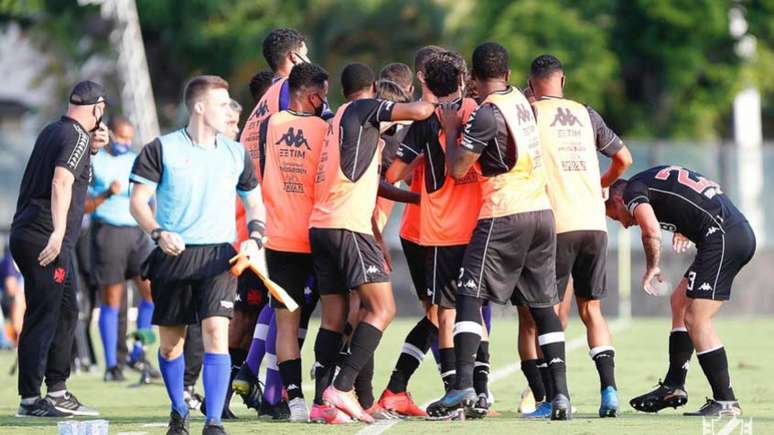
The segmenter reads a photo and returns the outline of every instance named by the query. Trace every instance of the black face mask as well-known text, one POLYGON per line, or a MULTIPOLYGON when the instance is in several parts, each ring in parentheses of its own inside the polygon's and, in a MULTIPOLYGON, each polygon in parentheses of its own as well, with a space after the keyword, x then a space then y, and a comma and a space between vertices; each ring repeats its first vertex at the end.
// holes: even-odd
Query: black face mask
MULTIPOLYGON (((96 122, 95 127, 90 131, 92 132, 96 132, 99 128, 102 122, 102 120, 104 115, 104 111, 96 120, 96 122)), ((97 113, 96 112, 96 105, 93 110, 93 114, 97 113)))
POLYGON ((320 98, 321 102, 320 106, 315 108, 314 116, 321 117, 324 109, 325 104, 323 99, 318 96, 318 98, 320 98))

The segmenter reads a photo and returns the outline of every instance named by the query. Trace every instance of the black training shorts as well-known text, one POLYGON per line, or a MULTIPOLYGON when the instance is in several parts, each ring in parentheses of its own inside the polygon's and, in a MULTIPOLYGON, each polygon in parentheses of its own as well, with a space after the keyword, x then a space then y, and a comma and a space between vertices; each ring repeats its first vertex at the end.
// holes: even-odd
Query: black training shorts
POLYGON ((400 238, 401 245, 404 253, 412 282, 418 298, 422 301, 430 301, 430 296, 427 291, 428 287, 426 283, 426 272, 427 254, 428 248, 415 243, 404 238, 400 238))
POLYGON ((117 226, 95 221, 91 225, 90 233, 92 250, 92 274, 97 285, 104 286, 120 283, 139 276, 141 271, 141 266, 153 249, 153 241, 137 226, 117 226))
POLYGON ((556 264, 557 287, 560 299, 564 298, 565 293, 569 279, 572 277, 573 281, 574 294, 585 299, 603 299, 606 295, 606 275, 607 233, 603 231, 571 231, 563 233, 557 235, 556 264))
POLYGON ((460 277, 460 272, 466 248, 466 245, 427 247, 426 270, 426 281, 428 285, 427 292, 431 299, 431 303, 447 309, 454 309, 456 304, 457 282, 460 277))
MULTIPOLYGON (((314 277, 313 262, 311 254, 286 252, 266 249, 266 259, 269 278, 284 289, 299 306, 304 306, 307 300, 314 300, 317 292, 314 277)), ((286 306, 272 297, 271 300, 272 307, 277 308, 283 308, 286 306)))
POLYGON ((384 254, 372 235, 341 229, 317 228, 310 228, 310 239, 314 269, 320 295, 335 294, 345 294, 363 284, 370 283, 389 282, 389 274, 386 272, 384 254))

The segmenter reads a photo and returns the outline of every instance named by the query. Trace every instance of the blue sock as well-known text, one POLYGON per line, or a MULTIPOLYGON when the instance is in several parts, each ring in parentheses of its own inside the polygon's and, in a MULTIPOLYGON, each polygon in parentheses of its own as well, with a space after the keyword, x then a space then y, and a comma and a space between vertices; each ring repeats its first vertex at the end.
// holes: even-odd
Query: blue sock
POLYGON ((206 401, 206 422, 211 423, 220 424, 222 414, 224 407, 231 369, 231 360, 229 354, 204 353, 202 377, 206 401))
POLYGON ((106 368, 111 368, 117 366, 117 352, 118 326, 119 314, 117 309, 103 303, 100 309, 100 315, 98 323, 105 357, 106 368))
MULTIPOLYGON (((151 322, 154 306, 152 302, 142 299, 138 307, 138 315, 136 323, 136 329, 139 330, 151 329, 152 327, 151 322)), ((133 363, 139 361, 143 354, 143 349, 142 345, 139 341, 135 341, 131 353, 130 358, 133 363)))
POLYGON ((165 360, 159 352, 158 358, 160 371, 162 375, 166 389, 172 405, 172 409, 182 416, 188 415, 188 407, 184 399, 184 378, 185 364, 183 353, 178 358, 171 360, 165 360))

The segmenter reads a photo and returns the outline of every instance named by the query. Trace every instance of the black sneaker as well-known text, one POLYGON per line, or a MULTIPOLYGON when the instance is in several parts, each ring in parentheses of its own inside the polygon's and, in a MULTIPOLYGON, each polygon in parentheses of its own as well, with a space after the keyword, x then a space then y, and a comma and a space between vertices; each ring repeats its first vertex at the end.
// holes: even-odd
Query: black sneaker
POLYGON ((485 393, 481 393, 472 408, 466 413, 466 417, 476 419, 485 417, 488 414, 490 406, 489 407, 488 395, 485 393))
POLYGON ((282 400, 275 405, 271 405, 267 402, 262 402, 258 417, 265 419, 271 418, 273 420, 289 420, 290 416, 290 410, 288 405, 286 401, 282 400))
POLYGON ((104 382, 122 382, 126 380, 122 370, 117 366, 113 366, 115 367, 108 368, 103 377, 104 382))
POLYGON ((202 431, 202 435, 226 435, 227 433, 222 425, 214 424, 206 424, 203 429, 202 431))
POLYGON ((66 391, 63 396, 55 397, 47 394, 46 399, 52 403, 56 409, 62 412, 68 412, 76 416, 97 416, 100 414, 96 409, 90 408, 82 404, 73 394, 68 391, 66 391))
POLYGON ((52 402, 44 398, 40 398, 31 404, 20 404, 15 417, 50 417, 63 418, 72 417, 73 413, 60 410, 55 407, 52 402))
POLYGON ((665 408, 671 407, 675 409, 686 404, 688 400, 687 392, 681 387, 671 387, 659 381, 658 387, 650 392, 634 398, 630 400, 630 405, 635 409, 642 412, 655 413, 665 408))
POLYGON ((182 416, 175 411, 171 411, 170 418, 166 435, 189 435, 189 414, 182 416))
POLYGON ((698 410, 694 412, 687 412, 682 415, 687 416, 716 417, 736 417, 742 415, 742 410, 738 402, 739 401, 719 401, 708 398, 705 404, 698 410))
POLYGON ((551 403, 552 409, 550 419, 553 420, 558 420, 562 421, 571 419, 572 415, 572 407, 569 398, 562 394, 556 394, 551 403))
POLYGON ((240 395, 246 407, 260 412, 261 408, 261 404, 262 390, 260 382, 252 373, 246 363, 241 367, 231 383, 231 387, 234 392, 240 395))

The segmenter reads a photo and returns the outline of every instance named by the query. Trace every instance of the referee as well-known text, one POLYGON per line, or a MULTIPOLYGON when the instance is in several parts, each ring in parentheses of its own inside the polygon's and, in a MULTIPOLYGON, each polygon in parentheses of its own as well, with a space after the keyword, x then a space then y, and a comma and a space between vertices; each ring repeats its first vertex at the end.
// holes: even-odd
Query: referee
POLYGON ((184 377, 185 363, 183 353, 187 326, 201 323, 204 346, 203 377, 207 416, 203 434, 225 434, 221 421, 231 366, 228 350, 228 327, 233 311, 237 280, 229 272, 229 260, 236 252, 230 243, 236 239, 234 194, 239 193, 246 211, 251 238, 241 245, 248 255, 256 255, 263 236, 264 211, 252 161, 242 145, 226 137, 231 113, 228 83, 219 76, 195 76, 186 85, 183 98, 190 117, 186 127, 160 137, 145 146, 135 161, 130 178, 134 184, 130 201, 130 210, 142 229, 149 233, 158 246, 151 254, 143 268, 143 276, 150 278, 154 304, 153 323, 159 325, 160 344, 159 365, 172 406, 167 435, 189 434, 189 409, 184 400, 184 377), (157 200, 156 216, 148 203, 155 192, 157 200))
POLYGON ((18 347, 19 377, 18 385, 21 403, 16 416, 61 417, 76 415, 99 415, 96 411, 85 407, 65 388, 70 372, 71 352, 78 311, 75 292, 74 247, 79 234, 91 172, 90 156, 108 143, 107 129, 101 122, 106 106, 104 87, 94 82, 84 81, 77 84, 70 93, 68 110, 61 119, 46 126, 37 139, 23 175, 11 230, 10 245, 12 254, 24 277, 25 287, 26 310, 18 347), (44 376, 48 393, 45 398, 40 398, 40 389, 44 376))

